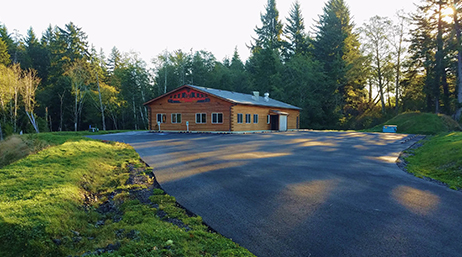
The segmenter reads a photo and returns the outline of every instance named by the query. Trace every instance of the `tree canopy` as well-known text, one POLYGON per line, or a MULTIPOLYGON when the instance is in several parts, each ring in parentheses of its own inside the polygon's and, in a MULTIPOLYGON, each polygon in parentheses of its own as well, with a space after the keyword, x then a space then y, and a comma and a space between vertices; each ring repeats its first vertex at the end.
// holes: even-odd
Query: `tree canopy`
POLYGON ((213 53, 203 50, 177 50, 158 53, 152 64, 148 64, 134 52, 121 52, 115 45, 107 55, 91 45, 85 32, 71 21, 63 26, 50 26, 38 36, 31 27, 24 36, 9 32, 5 24, 0 26, 0 137, 14 133, 71 130, 82 130, 94 125, 103 129, 147 129, 148 111, 142 103, 185 84, 190 84, 245 93, 253 91, 268 92, 272 98, 301 107, 301 127, 321 129, 359 129, 375 125, 396 113, 408 111, 428 111, 452 115, 459 120, 462 112, 462 63, 460 23, 460 2, 421 0, 414 13, 406 14, 400 12, 398 18, 374 16, 359 27, 354 23, 346 0, 328 0, 323 8, 322 13, 314 24, 305 24, 300 1, 295 1, 285 19, 281 19, 275 0, 268 0, 256 26, 249 46, 250 56, 246 61, 241 59, 237 48, 225 59, 217 60, 213 53), (452 8, 453 12, 445 11, 452 8))

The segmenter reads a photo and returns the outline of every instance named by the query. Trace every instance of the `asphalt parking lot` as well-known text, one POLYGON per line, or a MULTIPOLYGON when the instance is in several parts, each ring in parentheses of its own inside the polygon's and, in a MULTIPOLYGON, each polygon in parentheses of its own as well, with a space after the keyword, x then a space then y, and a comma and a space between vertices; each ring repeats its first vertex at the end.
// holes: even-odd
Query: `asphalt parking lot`
POLYGON ((174 196, 181 205, 201 216, 205 222, 220 233, 232 239, 258 256, 462 256, 462 193, 412 176, 399 169, 395 162, 400 152, 416 142, 417 138, 412 138, 407 135, 394 134, 345 132, 317 132, 313 131, 259 134, 181 134, 134 132, 94 136, 99 139, 119 141, 131 144, 145 161, 153 167, 157 180, 167 193, 174 196))

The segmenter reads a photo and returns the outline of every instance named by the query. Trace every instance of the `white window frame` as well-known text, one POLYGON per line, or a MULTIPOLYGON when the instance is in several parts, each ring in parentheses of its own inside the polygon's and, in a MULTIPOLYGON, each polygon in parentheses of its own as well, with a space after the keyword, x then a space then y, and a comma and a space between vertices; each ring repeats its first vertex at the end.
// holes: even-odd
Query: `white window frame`
POLYGON ((166 114, 164 113, 157 113, 156 118, 156 122, 159 122, 159 115, 161 115, 160 118, 161 116, 160 120, 160 123, 166 123, 166 114))
POLYGON ((270 115, 267 115, 267 124, 270 124, 270 115))
POLYGON ((253 114, 253 122, 254 124, 258 124, 259 120, 259 115, 257 114, 253 114))
POLYGON ((250 124, 251 122, 251 114, 245 114, 245 122, 246 124, 250 124))
POLYGON ((242 113, 238 113, 237 116, 237 122, 238 124, 242 124, 243 122, 243 114, 242 113))
POLYGON ((197 124, 205 124, 207 123, 207 119, 206 117, 207 117, 206 113, 196 113, 195 118, 196 125, 197 124), (199 116, 200 118, 200 122, 196 122, 198 121, 198 115, 201 115, 199 116), (203 119, 205 117, 205 122, 203 119))
POLYGON ((171 123, 174 124, 178 124, 182 123, 182 119, 181 115, 182 117, 181 113, 172 113, 171 116, 171 123), (178 122, 178 114, 180 118, 180 122, 178 122), (175 115, 175 120, 174 118, 175 115))
POLYGON ((223 113, 219 112, 215 112, 217 113, 212 113, 211 116, 211 123, 214 124, 223 124, 223 113), (221 121, 220 123, 218 118, 221 113, 221 121), (212 116, 216 115, 216 122, 214 122, 214 117, 212 116))

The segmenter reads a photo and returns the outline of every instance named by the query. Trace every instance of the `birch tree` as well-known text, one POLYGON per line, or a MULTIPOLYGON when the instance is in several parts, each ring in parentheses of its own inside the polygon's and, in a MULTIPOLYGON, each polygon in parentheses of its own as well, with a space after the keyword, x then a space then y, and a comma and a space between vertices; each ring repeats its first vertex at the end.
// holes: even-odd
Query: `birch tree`
POLYGON ((78 129, 78 123, 79 119, 83 106, 83 101, 85 96, 86 90, 86 86, 85 84, 88 77, 88 73, 84 66, 84 64, 80 61, 76 61, 67 73, 68 77, 70 78, 71 84, 71 91, 74 97, 73 115, 74 121, 74 130, 77 131, 78 129))
POLYGON ((400 85, 402 64, 403 57, 407 49, 404 46, 404 42, 406 34, 406 30, 405 30, 407 23, 407 19, 404 14, 402 10, 397 12, 397 16, 398 20, 397 23, 393 24, 392 26, 390 42, 392 47, 394 51, 395 62, 394 66, 395 72, 395 110, 397 114, 399 111, 400 85))
POLYGON ((35 107, 36 103, 35 98, 35 94, 38 86, 40 82, 40 78, 37 77, 37 71, 30 69, 23 72, 21 80, 22 84, 21 89, 21 93, 24 104, 25 112, 36 132, 39 133, 39 129, 36 120, 34 112, 35 107))
POLYGON ((365 52, 369 55, 371 62, 372 76, 373 82, 377 85, 380 96, 380 99, 382 107, 382 113, 385 113, 385 102, 384 91, 386 87, 386 82, 391 80, 387 76, 391 67, 390 64, 391 59, 389 39, 389 29, 392 21, 385 17, 375 16, 370 18, 369 23, 365 23, 361 29, 364 39, 363 45, 365 52))

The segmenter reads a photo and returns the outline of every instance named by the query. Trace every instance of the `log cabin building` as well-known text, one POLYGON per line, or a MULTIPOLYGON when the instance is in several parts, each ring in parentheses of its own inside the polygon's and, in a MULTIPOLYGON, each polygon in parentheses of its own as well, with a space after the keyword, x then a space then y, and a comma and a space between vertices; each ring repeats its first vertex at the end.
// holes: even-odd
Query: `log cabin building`
POLYGON ((190 85, 185 85, 151 100, 143 104, 148 108, 149 114, 149 127, 151 131, 220 131, 224 132, 235 131, 263 131, 268 130, 285 131, 299 128, 300 120, 300 112, 301 108, 269 98, 269 94, 265 92, 264 96, 260 96, 258 92, 253 92, 253 94, 245 94, 216 89, 201 87, 190 85))

